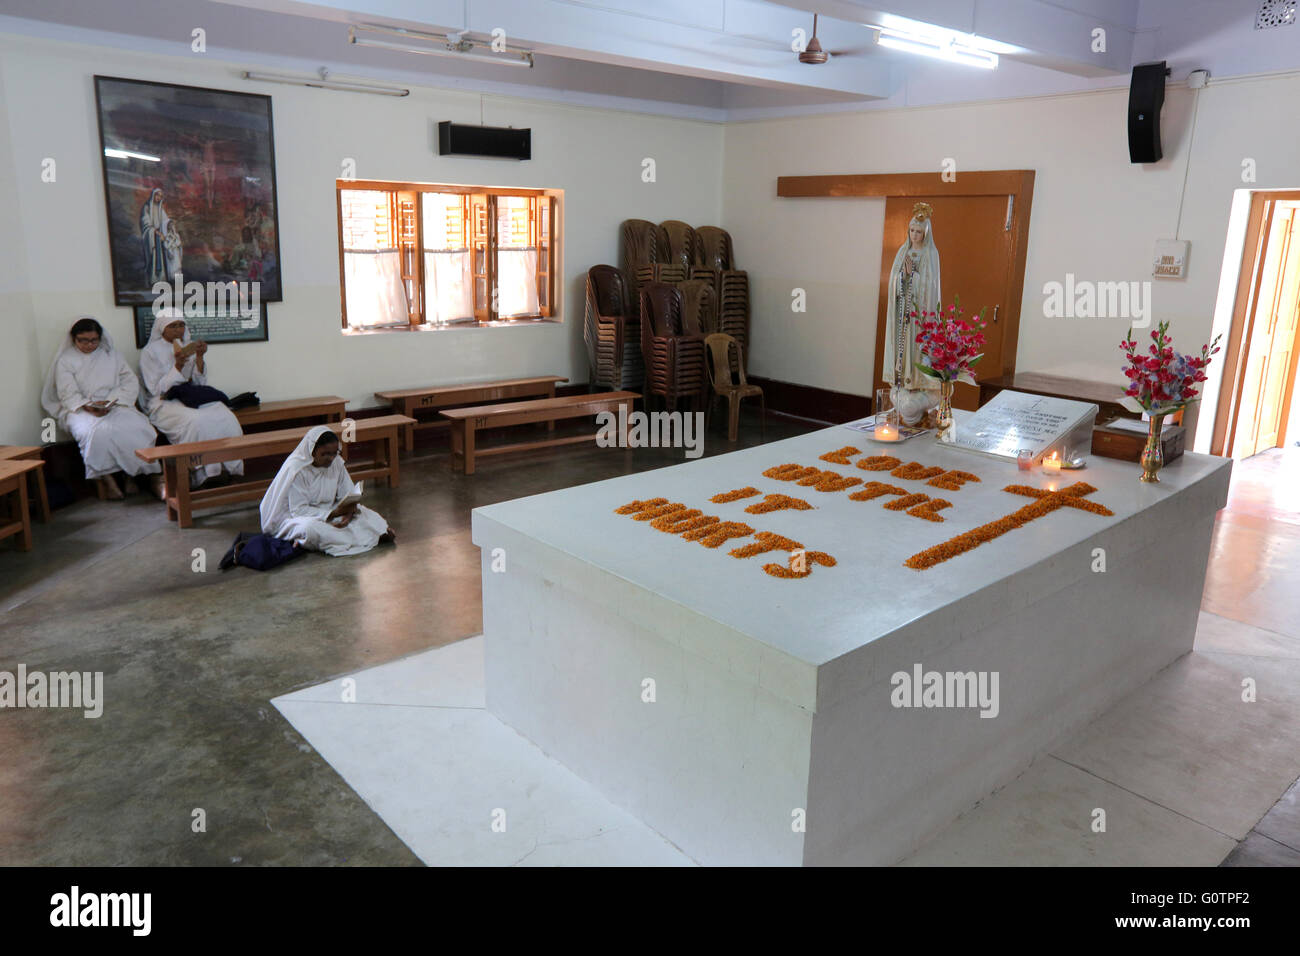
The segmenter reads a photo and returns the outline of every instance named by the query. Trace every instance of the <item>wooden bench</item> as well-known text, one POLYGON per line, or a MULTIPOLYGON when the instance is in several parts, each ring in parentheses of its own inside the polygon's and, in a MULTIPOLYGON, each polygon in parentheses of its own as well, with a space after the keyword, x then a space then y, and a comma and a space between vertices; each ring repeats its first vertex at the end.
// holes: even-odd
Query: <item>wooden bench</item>
POLYGON ((0 460, 0 496, 9 502, 8 517, 0 517, 0 539, 18 534, 20 548, 24 551, 31 551, 32 539, 27 490, 29 473, 42 467, 44 462, 37 460, 0 460))
MULTIPOLYGON (((415 411, 421 409, 435 410, 473 404, 536 396, 554 398, 556 384, 569 379, 559 376, 539 376, 508 380, 472 382, 451 385, 375 392, 375 397, 390 404, 394 413, 414 417, 415 411)), ((436 420, 417 423, 407 429, 405 435, 405 449, 409 454, 413 449, 415 429, 446 426, 446 421, 436 420)), ((551 421, 547 430, 553 430, 555 424, 551 421)))
MULTIPOLYGON (((192 490, 190 486, 190 468, 210 463, 287 455, 293 451, 312 426, 299 427, 203 441, 138 449, 134 453, 145 462, 160 462, 164 470, 169 520, 177 520, 180 528, 191 527, 193 510, 202 507, 212 507, 260 498, 271 483, 270 479, 243 481, 221 487, 192 490)), ((389 415, 340 423, 329 423, 330 429, 343 435, 347 424, 353 428, 352 443, 374 443, 375 459, 348 469, 353 479, 385 479, 391 488, 399 485, 398 453, 400 432, 413 421, 405 416, 389 415)))
MULTIPOLYGON (((38 446, 0 446, 0 461, 38 461, 43 466, 42 448, 38 446)), ((28 472, 29 479, 35 487, 36 495, 39 504, 42 523, 47 523, 50 519, 50 510, 43 467, 34 469, 28 472)))
POLYGON ((247 429, 250 425, 306 419, 320 418, 323 423, 333 423, 342 421, 347 400, 338 396, 319 396, 307 398, 266 402, 233 412, 243 429, 247 429))
MULTIPOLYGON (((458 458, 465 474, 474 474, 476 457, 593 441, 599 433, 539 441, 523 442, 480 450, 476 449, 476 434, 478 430, 546 421, 553 424, 556 420, 591 416, 602 411, 617 412, 621 406, 629 413, 639 393, 618 391, 591 395, 577 395, 468 408, 443 410, 441 414, 450 420, 452 428, 452 469, 456 470, 458 458)), ((626 436, 620 434, 620 444, 626 436)))

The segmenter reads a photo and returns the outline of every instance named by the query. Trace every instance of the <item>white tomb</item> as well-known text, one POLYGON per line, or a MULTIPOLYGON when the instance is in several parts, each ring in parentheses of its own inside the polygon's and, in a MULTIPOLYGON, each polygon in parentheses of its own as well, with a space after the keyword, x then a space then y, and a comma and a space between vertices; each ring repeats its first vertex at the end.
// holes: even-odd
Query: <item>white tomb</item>
POLYGON ((1226 501, 1231 461, 1187 453, 1164 468, 1159 485, 1141 484, 1137 464, 1092 457, 1087 468, 1049 479, 1041 472, 939 446, 928 435, 894 446, 875 445, 849 429, 836 427, 761 447, 475 509, 472 540, 481 548, 488 709, 703 864, 888 864, 900 859, 1065 736, 1192 648, 1215 515, 1226 501), (762 567, 790 561, 783 551, 738 560, 727 553, 756 539, 734 539, 713 550, 614 512, 625 503, 659 497, 793 539, 838 561, 795 580, 772 577, 762 567), (1064 488, 1079 480, 1099 489, 1086 497, 1114 511, 1111 517, 1065 506, 925 571, 904 566, 907 557, 1033 503, 1002 489, 1012 484, 1064 488), (883 508, 892 496, 853 502, 848 491, 826 492, 764 477, 763 470, 786 463, 811 466, 949 500, 941 524, 883 508), (977 707, 898 707, 896 673, 912 674, 922 672, 997 674, 996 717, 977 707), (952 491, 818 459, 846 445, 908 461, 970 472, 982 479, 952 491), (815 510, 745 513, 762 496, 713 505, 709 496, 747 486, 807 500, 815 510))

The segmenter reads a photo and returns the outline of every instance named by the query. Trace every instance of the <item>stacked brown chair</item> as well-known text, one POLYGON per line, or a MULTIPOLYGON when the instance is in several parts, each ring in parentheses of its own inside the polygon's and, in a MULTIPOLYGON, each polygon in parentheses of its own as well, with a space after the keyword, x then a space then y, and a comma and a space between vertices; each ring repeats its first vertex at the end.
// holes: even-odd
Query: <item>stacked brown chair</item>
POLYGON ((639 288, 642 281, 654 281, 653 266, 661 260, 659 225, 652 222, 640 219, 628 219, 621 224, 620 233, 619 267, 626 280, 632 313, 639 316, 640 301, 639 288))
POLYGON ((621 224, 620 258, 619 267, 627 276, 634 275, 641 267, 661 261, 659 250, 659 227, 652 222, 638 219, 628 219, 621 224))
POLYGON ((683 273, 683 280, 687 277, 692 266, 696 265, 699 254, 699 242, 695 229, 683 221, 669 220, 660 223, 658 228, 659 236, 657 261, 667 264, 680 267, 683 273))
POLYGON ((735 265, 730 234, 725 230, 715 226, 703 226, 696 230, 697 244, 697 253, 695 263, 700 267, 718 272, 734 269, 735 265))
POLYGON ((733 337, 739 345, 739 362, 744 362, 748 352, 748 336, 750 324, 750 304, 747 272, 740 270, 728 270, 720 273, 719 318, 719 331, 733 337))
POLYGON ((689 277, 687 269, 679 265, 666 263, 652 263, 641 267, 634 273, 637 286, 652 282, 660 282, 675 284, 686 281, 689 277))
POLYGON ((686 333, 706 336, 719 330, 719 322, 715 289, 709 279, 695 278, 676 284, 682 294, 683 306, 683 328, 686 333))
POLYGON ((584 335, 589 361, 591 386, 621 390, 639 388, 644 381, 644 368, 641 351, 640 320, 631 305, 627 279, 622 271, 610 265, 597 265, 588 270, 586 288, 586 311, 584 325, 584 335))
POLYGON ((722 397, 728 401, 728 438, 734 443, 738 437, 739 412, 743 399, 756 396, 760 399, 762 436, 765 440, 765 398, 761 387, 747 383, 744 370, 743 350, 735 338, 727 334, 715 333, 707 336, 705 342, 709 355, 709 377, 712 393, 708 405, 710 413, 715 399, 722 397))
POLYGON ((670 403, 674 409, 679 398, 688 398, 693 403, 702 399, 708 387, 704 335, 686 333, 683 318, 683 298, 681 290, 668 283, 652 282, 641 286, 641 341, 645 367, 645 388, 647 393, 659 396, 667 407, 670 403))

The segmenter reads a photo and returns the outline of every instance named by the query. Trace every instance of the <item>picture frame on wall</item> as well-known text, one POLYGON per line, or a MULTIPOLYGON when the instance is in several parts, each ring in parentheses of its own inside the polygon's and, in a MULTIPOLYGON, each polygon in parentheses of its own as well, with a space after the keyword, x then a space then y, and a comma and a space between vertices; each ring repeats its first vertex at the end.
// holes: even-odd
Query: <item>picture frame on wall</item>
MULTIPOLYGON (((200 310, 182 309, 191 337, 212 344, 268 341, 267 306, 263 301, 258 314, 250 317, 247 313, 236 310, 230 311, 218 308, 200 310)), ((133 307, 135 337, 137 348, 143 349, 148 342, 156 319, 156 310, 151 304, 133 307)))
MULTIPOLYGON (((136 307, 157 302, 156 283, 170 283, 179 301, 180 283, 239 284, 242 300, 265 303, 283 300, 271 96, 95 75, 94 79, 115 303, 136 307)), ((254 319, 259 311, 254 305, 246 318, 254 319)), ((261 336, 265 338, 266 323, 260 322, 261 336)))

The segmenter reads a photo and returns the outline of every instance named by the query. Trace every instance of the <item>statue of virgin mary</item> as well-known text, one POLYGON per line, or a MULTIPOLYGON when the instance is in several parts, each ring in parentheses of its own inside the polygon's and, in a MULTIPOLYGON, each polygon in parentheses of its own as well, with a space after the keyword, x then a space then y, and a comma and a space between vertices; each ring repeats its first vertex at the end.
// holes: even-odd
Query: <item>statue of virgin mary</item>
POLYGON ((923 358, 916 343, 911 312, 939 312, 941 299, 939 254, 932 235, 932 208, 928 203, 917 202, 908 225, 908 237, 898 251, 890 271, 888 291, 885 344, 882 374, 892 387, 892 397, 904 424, 915 424, 928 410, 939 405, 940 389, 938 381, 918 371, 915 366, 923 358))

